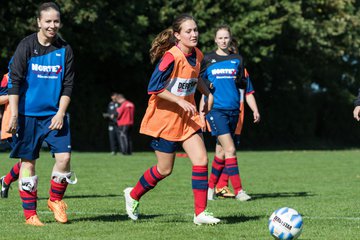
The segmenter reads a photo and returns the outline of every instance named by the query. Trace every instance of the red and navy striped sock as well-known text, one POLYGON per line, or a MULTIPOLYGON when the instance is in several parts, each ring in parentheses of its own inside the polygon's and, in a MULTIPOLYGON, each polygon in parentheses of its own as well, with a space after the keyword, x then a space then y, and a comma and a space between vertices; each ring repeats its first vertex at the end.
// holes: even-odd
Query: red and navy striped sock
POLYGON ((205 210, 207 205, 207 199, 208 179, 208 167, 206 166, 193 166, 192 169, 192 188, 194 196, 195 215, 197 216, 199 214, 205 210))
POLYGON ((22 202, 22 205, 25 218, 27 219, 31 217, 32 216, 37 215, 36 209, 37 207, 37 191, 33 192, 21 191, 20 189, 19 191, 22 202))
POLYGON ((218 188, 222 188, 226 186, 228 186, 228 184, 229 176, 227 172, 227 168, 225 167, 222 172, 219 179, 217 184, 216 187, 218 188))
POLYGON ((242 186, 240 177, 239 170, 236 157, 232 158, 225 159, 226 169, 228 170, 226 170, 228 174, 232 185, 234 190, 234 194, 236 195, 241 189, 242 191, 242 186))
POLYGON ((142 196, 147 192, 152 189, 156 186, 158 182, 165 178, 165 176, 163 176, 158 172, 157 167, 156 165, 155 165, 144 172, 143 176, 140 178, 136 185, 130 193, 130 196, 134 199, 138 201, 139 201, 142 196))
POLYGON ((67 182, 63 183, 58 183, 53 180, 51 180, 50 183, 51 184, 49 192, 50 198, 50 200, 54 202, 54 201, 58 201, 62 200, 62 199, 64 195, 68 184, 67 182))
POLYGON ((211 188, 213 189, 217 183, 220 176, 223 170, 225 165, 225 161, 224 160, 219 158, 215 156, 213 161, 212 164, 212 168, 209 181, 209 188, 211 188))
POLYGON ((6 185, 10 185, 10 184, 18 179, 21 165, 21 162, 17 162, 12 168, 8 174, 4 177, 4 181, 6 185))

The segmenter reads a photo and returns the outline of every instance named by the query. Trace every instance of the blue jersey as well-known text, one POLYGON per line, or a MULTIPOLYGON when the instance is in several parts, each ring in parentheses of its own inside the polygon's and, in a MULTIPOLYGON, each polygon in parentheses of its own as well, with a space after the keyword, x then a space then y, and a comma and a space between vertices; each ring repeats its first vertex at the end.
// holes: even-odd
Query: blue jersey
POLYGON ((73 59, 73 53, 71 47, 59 37, 56 36, 54 42, 49 46, 44 46, 40 44, 37 37, 37 32, 23 39, 19 44, 9 65, 9 81, 8 86, 9 95, 19 95, 19 114, 27 116, 52 116, 58 111, 60 98, 63 94, 70 97, 72 91, 74 78, 73 59))
POLYGON ((213 108, 223 110, 238 110, 240 106, 240 94, 235 82, 237 75, 242 74, 244 70, 243 58, 238 54, 232 54, 225 56, 221 56, 212 51, 211 53, 205 55, 202 65, 201 77, 206 81, 212 83, 213 87, 211 91, 214 97, 214 103, 213 108))

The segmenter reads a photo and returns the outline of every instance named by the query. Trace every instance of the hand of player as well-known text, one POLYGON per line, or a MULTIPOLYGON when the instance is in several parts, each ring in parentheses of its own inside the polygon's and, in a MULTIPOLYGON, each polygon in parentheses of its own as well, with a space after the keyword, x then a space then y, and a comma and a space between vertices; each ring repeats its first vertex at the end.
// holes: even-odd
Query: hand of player
POLYGON ((8 133, 15 134, 17 129, 17 125, 18 117, 16 116, 11 116, 9 123, 8 130, 6 132, 8 133))
POLYGON ((356 106, 353 111, 353 117, 358 121, 360 121, 360 115, 359 117, 360 113, 360 106, 356 106))
POLYGON ((58 130, 62 129, 63 126, 63 122, 64 118, 63 114, 57 113, 51 120, 51 125, 50 123, 49 129, 54 130, 58 130))
POLYGON ((257 112, 253 112, 254 122, 255 123, 261 122, 260 121, 260 116, 259 112, 255 111, 257 112))
POLYGON ((196 112, 196 107, 194 105, 187 101, 181 98, 179 98, 179 100, 177 102, 178 105, 191 115, 194 115, 196 112))
POLYGON ((202 125, 201 129, 203 133, 204 132, 206 131, 206 123, 205 114, 201 112, 200 115, 200 120, 202 125))
POLYGON ((201 112, 206 115, 211 110, 213 106, 213 100, 214 102, 213 95, 210 93, 206 99, 204 105, 202 110, 201 108, 201 112))

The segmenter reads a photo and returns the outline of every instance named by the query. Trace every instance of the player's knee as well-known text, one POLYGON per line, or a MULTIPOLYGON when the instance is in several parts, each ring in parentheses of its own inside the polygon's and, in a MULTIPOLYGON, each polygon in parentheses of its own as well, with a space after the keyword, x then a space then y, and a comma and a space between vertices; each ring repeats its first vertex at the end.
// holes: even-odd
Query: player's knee
POLYGON ((57 156, 56 157, 56 164, 59 169, 68 169, 68 168, 70 165, 70 154, 63 154, 65 155, 57 156))
POLYGON ((171 175, 172 171, 172 168, 167 168, 159 169, 158 167, 158 170, 161 176, 162 175, 164 177, 166 177, 170 175, 171 175))
POLYGON ((225 155, 228 156, 235 156, 236 154, 236 150, 235 146, 231 146, 227 147, 223 150, 225 150, 225 155))
POLYGON ((192 160, 193 164, 193 165, 200 166, 207 166, 208 162, 208 159, 206 155, 204 155, 199 157, 195 160, 192 160))
POLYGON ((35 192, 37 189, 38 182, 38 178, 35 174, 35 176, 27 177, 22 177, 20 180, 20 186, 21 190, 29 192, 35 192))
POLYGON ((77 183, 77 178, 75 173, 73 172, 68 172, 62 173, 53 171, 51 178, 54 182, 64 184, 64 183, 75 184, 77 183))

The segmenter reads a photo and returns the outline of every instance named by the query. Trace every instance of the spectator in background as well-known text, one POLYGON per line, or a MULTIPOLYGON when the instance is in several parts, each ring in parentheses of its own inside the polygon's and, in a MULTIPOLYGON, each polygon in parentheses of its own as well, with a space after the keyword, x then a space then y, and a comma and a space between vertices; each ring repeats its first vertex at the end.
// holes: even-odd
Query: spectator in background
POLYGON ((116 154, 120 148, 119 138, 118 137, 117 116, 117 108, 121 106, 120 105, 117 101, 117 97, 119 94, 115 92, 111 94, 111 100, 108 105, 107 109, 107 113, 103 113, 103 117, 108 120, 108 128, 110 147, 111 153, 112 155, 116 155, 116 154))
POLYGON ((117 102, 119 106, 116 110, 117 114, 116 118, 117 122, 118 135, 121 153, 125 155, 131 155, 132 153, 132 142, 131 135, 132 129, 134 122, 134 117, 135 107, 133 103, 125 98, 123 94, 118 94, 116 98, 116 102, 117 102))

